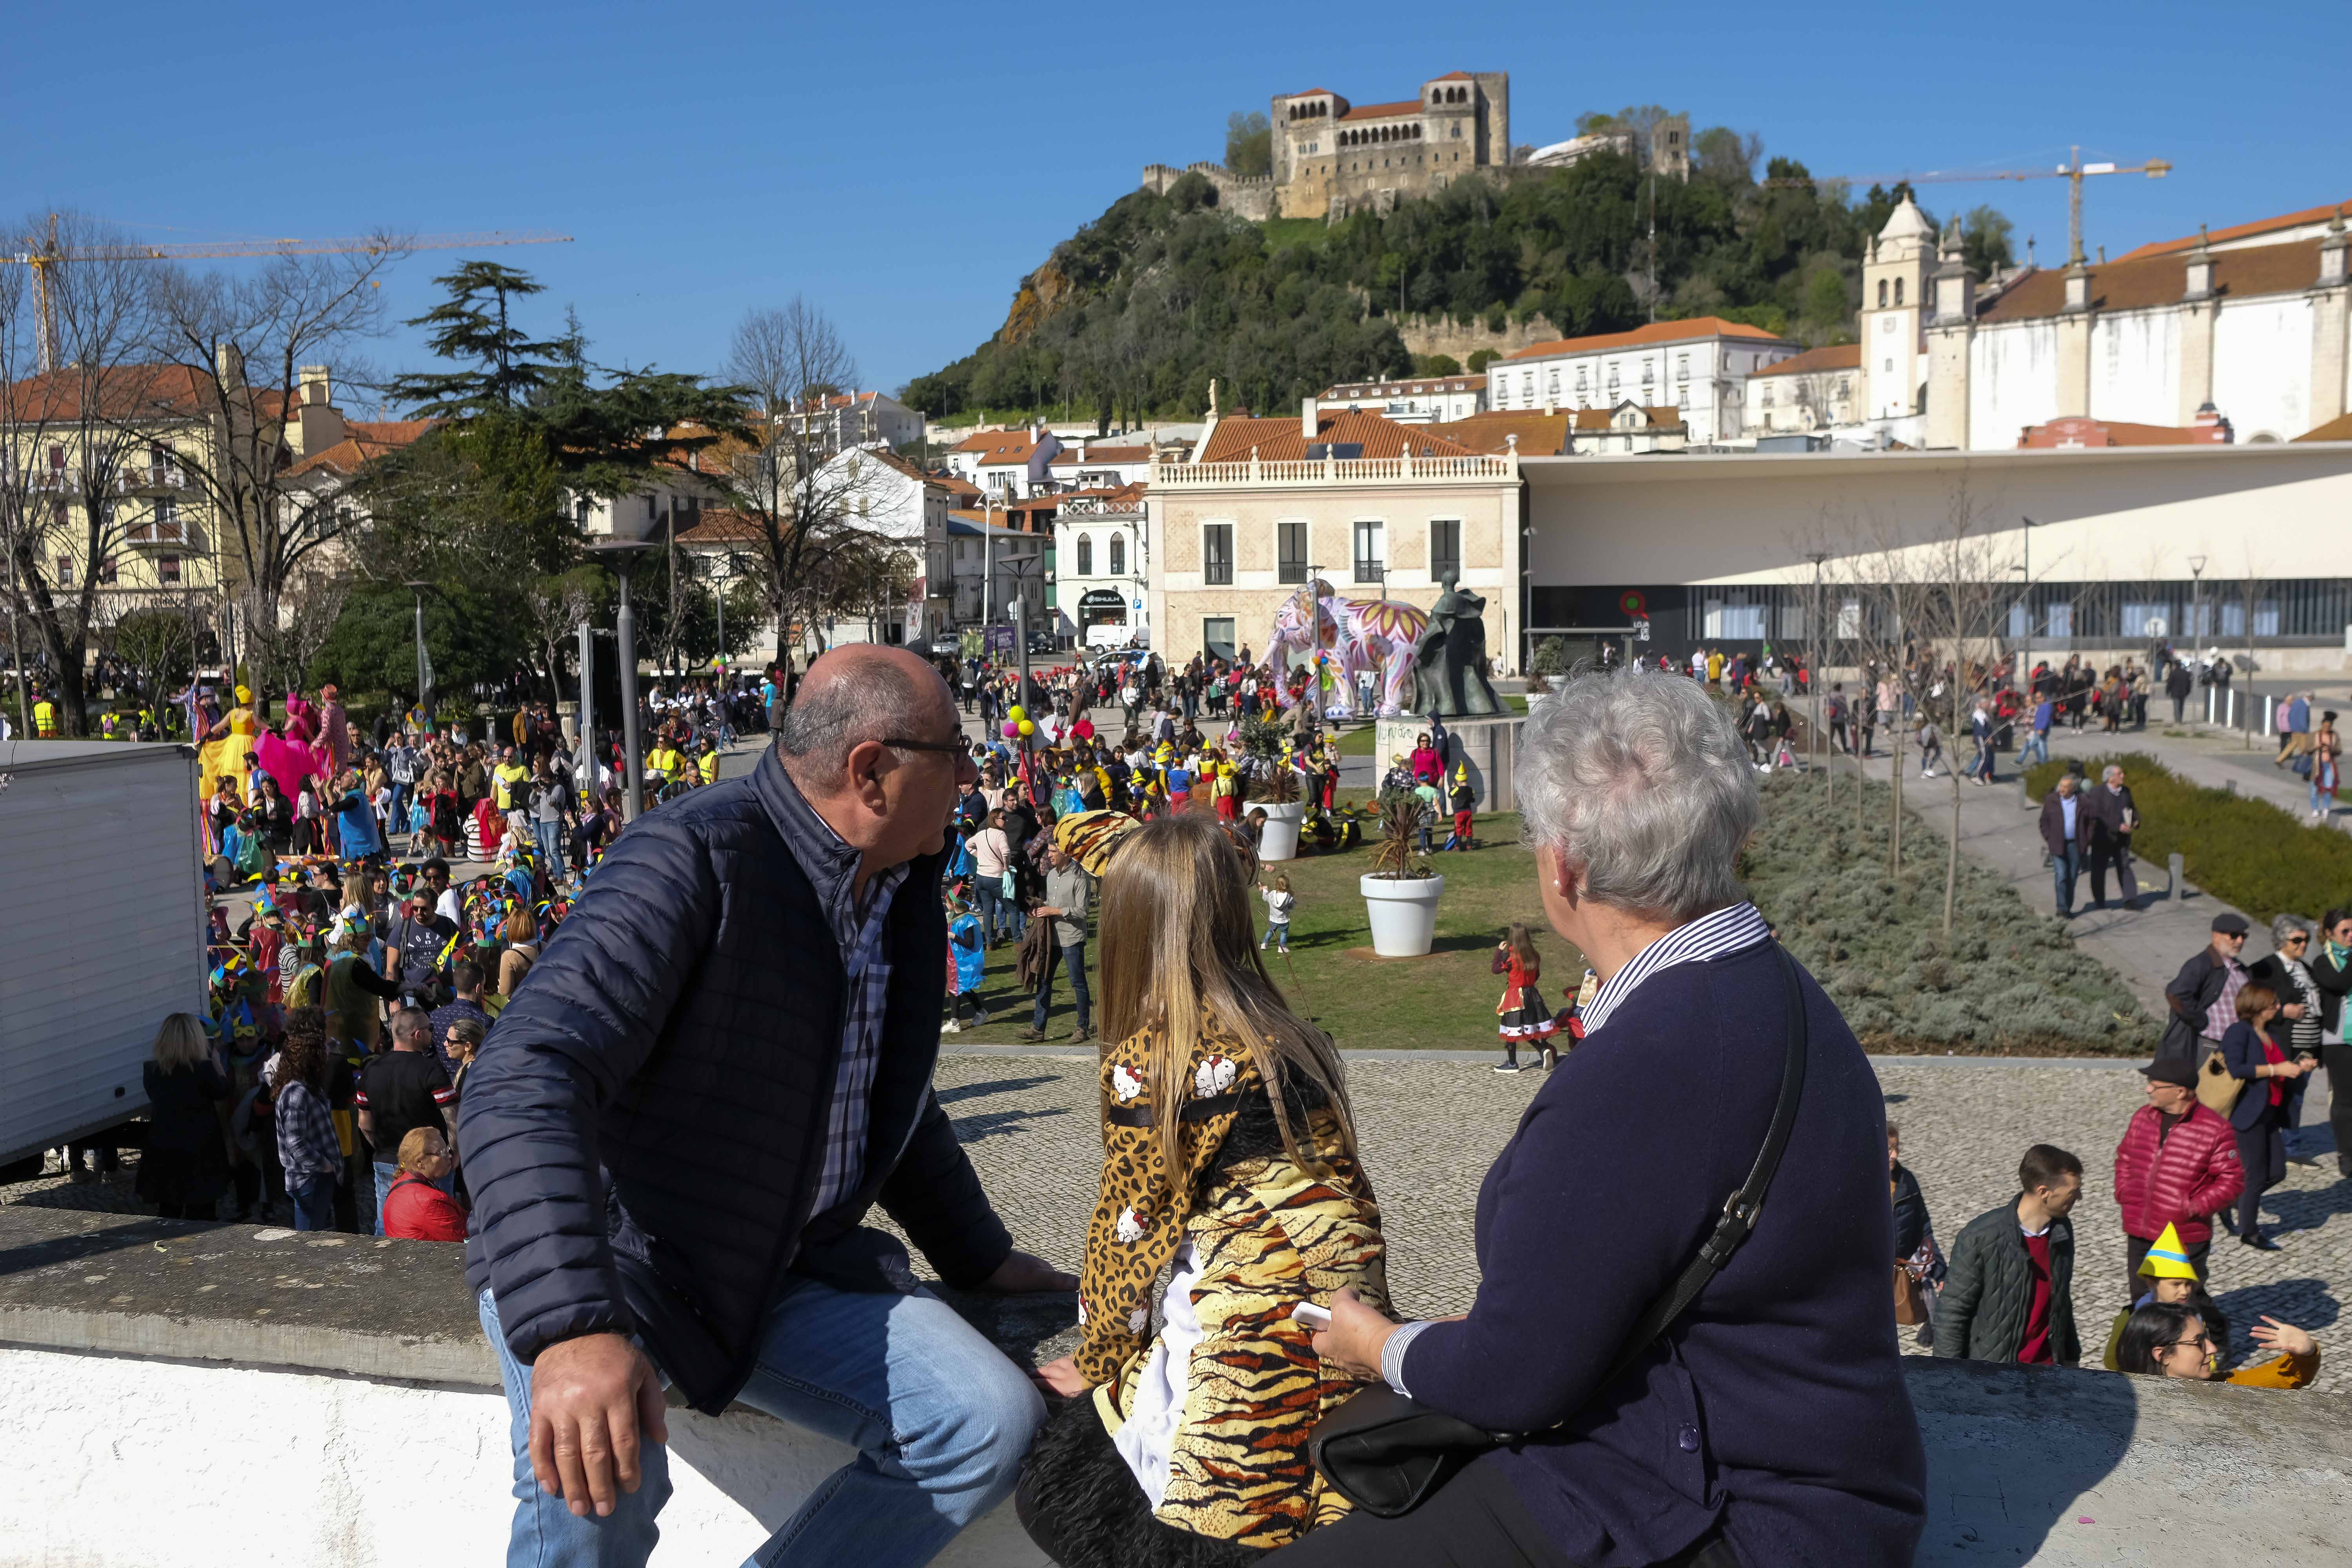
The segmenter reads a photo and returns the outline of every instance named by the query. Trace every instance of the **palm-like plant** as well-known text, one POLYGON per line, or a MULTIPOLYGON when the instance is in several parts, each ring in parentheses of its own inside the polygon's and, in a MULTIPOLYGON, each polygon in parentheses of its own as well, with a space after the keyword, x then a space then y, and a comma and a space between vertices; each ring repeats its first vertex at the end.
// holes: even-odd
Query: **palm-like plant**
POLYGON ((1429 876, 1430 872, 1415 844, 1423 802, 1410 791, 1393 790, 1383 793, 1378 802, 1379 839, 1374 848, 1372 875, 1395 879, 1429 876))

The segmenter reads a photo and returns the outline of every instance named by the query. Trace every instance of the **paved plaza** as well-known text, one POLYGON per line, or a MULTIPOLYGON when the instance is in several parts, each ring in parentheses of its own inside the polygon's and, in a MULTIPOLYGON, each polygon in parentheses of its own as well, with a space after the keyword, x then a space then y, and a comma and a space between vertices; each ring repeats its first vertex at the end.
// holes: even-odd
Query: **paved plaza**
MULTIPOLYGON (((2114 1312, 2125 1305, 2124 1248, 2111 1179, 2114 1149, 2143 1082, 2128 1064, 2064 1065, 1981 1058, 1874 1058, 1890 1119, 1902 1128, 1906 1163, 1918 1175, 1938 1237, 1948 1245, 1968 1221, 2015 1194, 2017 1160, 2031 1142, 2052 1142, 2083 1159, 2086 1190, 2075 1211, 2077 1319, 2088 1359, 2095 1359, 2114 1312)), ((1381 1199, 1390 1249, 1391 1287, 1401 1313, 1432 1317, 1467 1310, 1476 1290, 1470 1222, 1480 1181, 1542 1079, 1540 1074, 1495 1075, 1483 1053, 1350 1053, 1348 1068, 1368 1169, 1381 1199)), ((950 1054, 942 1056, 936 1085, 991 1193, 1021 1245, 1075 1268, 1100 1167, 1093 1055, 950 1054)), ((2352 1184, 2337 1179, 2324 1120, 2308 1107, 2294 1148, 2319 1155, 2315 1165, 2293 1164, 2263 1210, 2283 1250, 2265 1255, 2218 1237, 2211 1287, 2231 1322, 2235 1351, 2252 1347, 2245 1331, 2267 1312, 2313 1331, 2330 1351, 2318 1387, 2352 1389, 2352 1344, 2336 1334, 2340 1284, 2352 1278, 2352 1184)), ((1560 1215, 1559 1246, 1573 1249, 1582 1226, 1641 1223, 1641 1216, 1566 1210, 1560 1215)))

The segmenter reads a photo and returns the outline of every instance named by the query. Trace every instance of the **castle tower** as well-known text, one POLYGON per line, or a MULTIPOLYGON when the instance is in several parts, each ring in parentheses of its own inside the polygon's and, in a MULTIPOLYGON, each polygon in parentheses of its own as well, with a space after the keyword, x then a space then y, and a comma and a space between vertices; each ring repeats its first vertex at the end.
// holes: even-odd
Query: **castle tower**
POLYGON ((1509 124, 1508 72, 1472 72, 1471 76, 1477 88, 1479 115, 1478 163, 1490 166, 1506 166, 1512 162, 1509 124))
POLYGON ((1929 447, 1965 448, 1969 444, 1969 368, 1975 328, 1977 275, 1966 264, 1959 219, 1956 216, 1946 226, 1932 281, 1932 312, 1927 327, 1929 393, 1925 439, 1929 447))
POLYGON ((1900 418, 1918 414, 1927 368, 1925 327, 1930 276, 1936 266, 1935 229, 1907 194, 1876 237, 1864 268, 1864 297, 1859 318, 1864 398, 1862 408, 1864 418, 1900 418))

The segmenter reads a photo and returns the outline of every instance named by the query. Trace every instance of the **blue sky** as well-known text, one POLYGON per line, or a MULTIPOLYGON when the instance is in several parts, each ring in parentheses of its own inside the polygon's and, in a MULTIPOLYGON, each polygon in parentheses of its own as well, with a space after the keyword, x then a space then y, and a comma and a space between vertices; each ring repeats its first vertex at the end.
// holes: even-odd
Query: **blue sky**
MULTIPOLYGON (((2133 5, 2058 20, 1945 7, 1814 8, 1355 5, 1345 8, 888 6, 506 5, 380 9, 122 4, 34 7, 12 16, 8 89, 0 96, 0 222, 58 205, 121 222, 151 240, 543 227, 576 236, 574 244, 496 253, 546 280, 546 327, 576 305, 601 362, 710 370, 744 310, 805 294, 840 322, 869 384, 889 388, 961 354, 996 329, 1020 277, 1136 182, 1141 164, 1218 157, 1227 112, 1313 86, 1366 102, 1412 96, 1423 79, 1455 68, 1510 71, 1514 140, 1535 144, 1569 135, 1578 111, 1654 100, 1747 132, 1820 174, 2050 166, 2080 141, 2086 158, 2171 159, 2173 176, 2088 182, 2086 242, 2110 249, 2352 196, 2352 130, 2336 114, 2352 7, 2133 5)), ((1930 187, 1931 210, 1992 201, 2039 238, 2044 263, 2063 257, 2064 181, 1930 187)), ((384 286, 394 316, 419 313, 445 254, 411 257, 384 286)), ((365 352, 389 369, 423 364, 415 334, 398 330, 365 352)))

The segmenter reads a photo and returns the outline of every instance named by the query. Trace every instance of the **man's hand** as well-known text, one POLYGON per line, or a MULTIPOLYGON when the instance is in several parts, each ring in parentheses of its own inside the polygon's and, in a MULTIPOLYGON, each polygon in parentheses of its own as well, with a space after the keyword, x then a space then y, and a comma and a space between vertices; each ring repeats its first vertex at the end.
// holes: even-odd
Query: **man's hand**
POLYGON ((1351 1289, 1342 1289, 1329 1297, 1330 1327, 1311 1336, 1313 1345, 1321 1360, 1360 1380, 1377 1380, 1381 1377, 1382 1351, 1389 1338, 1401 1326, 1362 1302, 1351 1289))
POLYGON ((611 1515, 618 1490, 633 1493, 640 1487, 640 1442, 667 1443, 664 1395, 651 1362, 625 1336, 605 1331, 560 1342, 541 1351, 532 1368, 532 1403, 529 1447, 534 1476, 546 1494, 562 1497, 574 1516, 611 1515))
POLYGON ((1004 1294, 1076 1291, 1079 1282, 1076 1276, 1055 1268, 1033 1255, 1017 1250, 1012 1252, 994 1272, 974 1289, 982 1292, 1004 1294))

